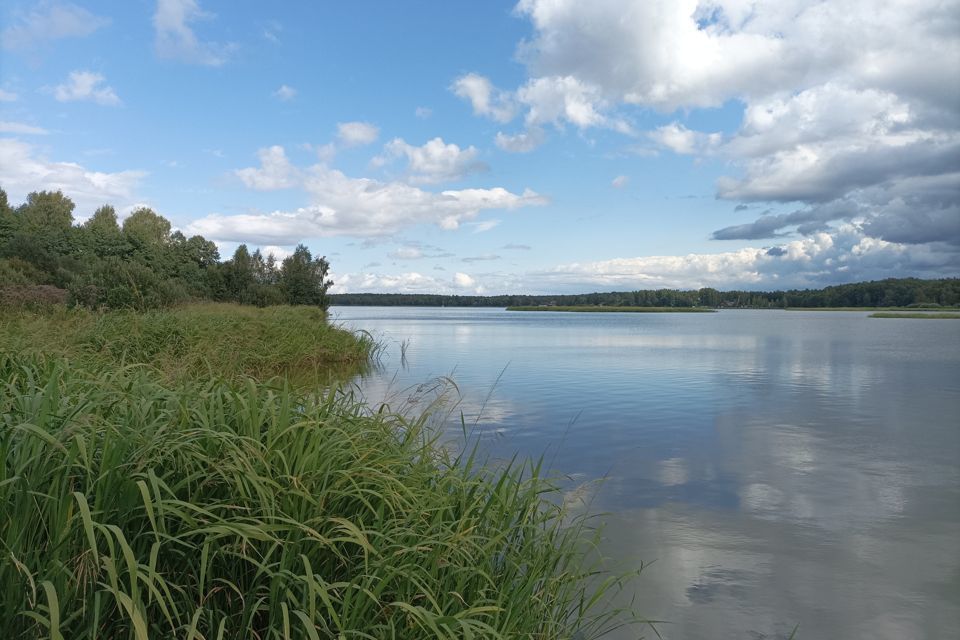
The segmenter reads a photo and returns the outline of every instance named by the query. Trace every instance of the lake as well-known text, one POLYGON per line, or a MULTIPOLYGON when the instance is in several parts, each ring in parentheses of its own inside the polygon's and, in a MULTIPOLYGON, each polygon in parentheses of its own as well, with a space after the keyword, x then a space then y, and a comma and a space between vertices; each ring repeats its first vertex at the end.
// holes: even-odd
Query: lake
MULTIPOLYGON (((670 621, 657 627, 665 639, 786 638, 799 623, 798 639, 898 639, 953 638, 960 627, 960 320, 869 319, 866 312, 724 311, 714 314, 607 314, 507 312, 501 309, 333 307, 330 315, 345 326, 369 331, 388 345, 378 370, 355 382, 369 400, 399 405, 412 396, 422 407, 437 389, 430 381, 447 375, 458 387, 463 418, 493 457, 544 455, 555 473, 566 475, 570 498, 584 496, 593 512, 606 512, 604 552, 618 571, 651 563, 636 581, 637 609, 650 618, 670 621)), ((459 413, 450 416, 452 428, 460 429, 459 413)))

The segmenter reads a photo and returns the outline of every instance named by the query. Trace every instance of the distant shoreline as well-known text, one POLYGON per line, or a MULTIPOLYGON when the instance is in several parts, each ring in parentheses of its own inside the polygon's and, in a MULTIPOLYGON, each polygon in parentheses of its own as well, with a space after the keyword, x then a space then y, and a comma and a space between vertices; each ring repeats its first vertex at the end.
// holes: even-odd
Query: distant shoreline
POLYGON ((716 309, 701 307, 648 307, 624 306, 578 305, 570 305, 566 306, 507 306, 506 311, 541 311, 564 312, 616 312, 639 313, 716 313, 716 309))

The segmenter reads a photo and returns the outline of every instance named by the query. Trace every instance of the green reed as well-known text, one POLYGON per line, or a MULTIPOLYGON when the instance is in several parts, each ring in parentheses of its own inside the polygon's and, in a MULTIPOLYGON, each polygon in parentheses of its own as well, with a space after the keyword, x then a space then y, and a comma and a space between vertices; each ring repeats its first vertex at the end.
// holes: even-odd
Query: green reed
POLYGON ((340 389, 309 393, 282 377, 262 380, 234 375, 247 367, 273 372, 260 354, 241 362, 211 343, 205 355, 236 366, 220 375, 183 375, 185 371, 214 370, 209 361, 188 352, 196 345, 264 331, 203 317, 210 309, 190 311, 204 327, 189 328, 162 315, 47 318, 50 323, 75 323, 76 335, 64 338, 41 322, 32 328, 34 337, 49 330, 53 354, 8 348, 15 334, 7 325, 0 360, 0 499, 0 637, 13 639, 278 638, 592 638, 636 617, 608 606, 626 578, 602 573, 591 518, 567 512, 539 462, 515 462, 489 470, 479 464, 473 447, 454 454, 426 424, 428 415, 413 418, 371 408, 340 389), (185 349, 175 358, 163 350, 151 351, 152 340, 168 339, 183 329, 185 349))

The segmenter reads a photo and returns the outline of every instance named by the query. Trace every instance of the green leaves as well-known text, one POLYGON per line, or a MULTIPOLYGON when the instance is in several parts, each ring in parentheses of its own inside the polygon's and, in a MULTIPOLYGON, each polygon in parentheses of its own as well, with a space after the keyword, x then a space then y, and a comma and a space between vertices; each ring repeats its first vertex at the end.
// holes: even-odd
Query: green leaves
POLYGON ((599 569, 591 554, 586 519, 565 513, 551 483, 540 476, 540 464, 519 462, 494 470, 480 468, 474 456, 454 457, 425 423, 367 407, 336 388, 319 395, 301 394, 278 382, 185 380, 172 387, 149 368, 66 364, 57 357, 0 353, 0 448, 9 477, 0 484, 0 612, 0 638, 219 638, 561 638, 598 636, 621 621, 605 604, 624 583, 622 577, 591 579, 599 569))

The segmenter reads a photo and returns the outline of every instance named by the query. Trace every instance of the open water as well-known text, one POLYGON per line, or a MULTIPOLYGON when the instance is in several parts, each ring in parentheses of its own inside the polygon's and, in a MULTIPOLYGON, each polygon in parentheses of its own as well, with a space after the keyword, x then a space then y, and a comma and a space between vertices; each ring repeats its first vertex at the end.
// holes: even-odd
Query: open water
POLYGON ((333 307, 331 316, 349 328, 368 330, 388 345, 379 369, 355 382, 370 401, 401 405, 409 398, 426 404, 437 388, 429 382, 446 376, 456 383, 460 401, 451 417, 451 428, 460 429, 460 415, 494 457, 545 455, 555 473, 568 476, 569 500, 587 499, 590 510, 607 513, 604 552, 618 571, 650 563, 636 582, 637 607, 647 617, 670 621, 657 627, 664 639, 786 638, 798 623, 797 639, 918 640, 960 638, 960 320, 870 319, 862 312, 724 311, 713 314, 649 314, 508 312, 501 309, 333 307))

